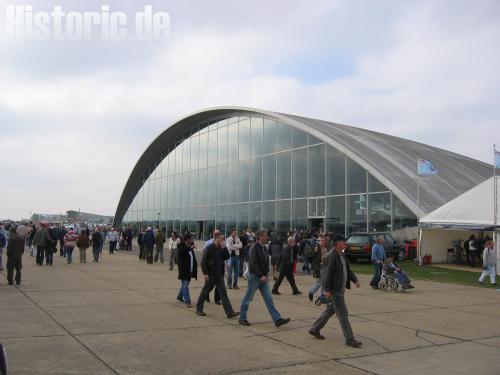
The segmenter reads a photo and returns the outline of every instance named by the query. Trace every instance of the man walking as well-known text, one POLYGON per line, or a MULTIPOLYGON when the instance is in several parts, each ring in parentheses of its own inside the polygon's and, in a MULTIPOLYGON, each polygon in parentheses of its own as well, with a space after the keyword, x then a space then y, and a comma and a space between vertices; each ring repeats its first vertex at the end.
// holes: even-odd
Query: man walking
POLYGON ((154 263, 158 262, 159 259, 161 263, 164 263, 164 259, 163 248, 164 244, 166 241, 165 235, 163 230, 160 230, 158 226, 157 229, 155 237, 155 254, 154 263))
POLYGON ((249 256, 249 264, 248 287, 241 304, 241 315, 238 323, 245 326, 251 326, 247 319, 247 314, 249 307, 250 301, 252 301, 256 291, 259 290, 263 298, 269 313, 271 316, 276 327, 278 327, 288 323, 291 320, 288 318, 284 319, 277 310, 274 305, 268 282, 269 264, 269 256, 265 246, 268 240, 268 235, 266 230, 259 230, 256 235, 257 242, 251 246, 249 256))
POLYGON ((319 318, 313 325, 308 332, 316 338, 323 340, 324 336, 320 334, 320 330, 324 327, 330 318, 336 313, 347 345, 355 348, 359 348, 363 344, 355 339, 348 318, 348 312, 344 297, 345 288, 350 289, 350 283, 353 282, 358 289, 360 285, 355 274, 351 271, 349 263, 343 252, 345 248, 345 239, 341 236, 337 236, 334 241, 334 247, 329 253, 326 262, 325 269, 324 294, 325 298, 330 299, 330 303, 328 303, 326 309, 319 318))
POLYGON ((154 234, 151 227, 148 227, 144 235, 143 240, 145 251, 146 260, 148 264, 153 264, 153 252, 155 244, 156 243, 154 234))
POLYGON ((228 297, 224 282, 223 270, 225 265, 225 261, 229 259, 230 255, 227 249, 223 247, 224 237, 221 233, 214 234, 214 242, 206 249, 201 262, 202 271, 206 282, 199 296, 196 308, 198 316, 206 316, 206 313, 203 311, 204 303, 210 291, 214 286, 218 289, 227 318, 230 319, 239 315, 239 312, 234 312, 234 311, 228 297))
POLYGON ((40 228, 37 232, 34 242, 37 249, 36 256, 36 264, 42 267, 44 259, 44 254, 47 248, 48 244, 48 233, 46 229, 46 227, 44 223, 40 224, 40 228))
POLYGON ((2 261, 3 250, 7 244, 6 236, 5 234, 5 230, 2 223, 0 223, 0 271, 4 270, 3 269, 3 259, 2 261))
POLYGON ((170 240, 169 238, 169 243, 168 247, 170 252, 169 257, 169 270, 173 270, 176 257, 177 247, 180 241, 175 231, 173 231, 170 240))
POLYGON ((284 278, 286 277, 291 286, 294 295, 299 295, 303 293, 298 290, 296 285, 293 273, 294 253, 296 242, 295 238, 293 236, 289 236, 287 245, 283 247, 280 258, 278 264, 279 276, 272 289, 272 293, 276 295, 280 295, 279 288, 284 278))
POLYGON ((374 267, 374 274, 370 283, 370 286, 374 289, 378 289, 378 287, 383 269, 383 265, 386 260, 386 254, 384 244, 384 239, 382 236, 378 236, 375 243, 372 248, 371 256, 371 260, 374 267))
POLYGON ((485 242, 485 247, 483 253, 483 271, 479 279, 479 283, 483 284, 486 276, 489 276, 491 285, 496 285, 496 262, 497 264, 496 249, 494 248, 494 244, 492 240, 486 237, 485 242))
POLYGON ((9 285, 13 285, 14 277, 14 269, 16 272, 15 277, 16 285, 21 285, 22 256, 24 252, 24 239, 16 233, 16 229, 13 225, 10 229, 10 237, 9 241, 7 245, 7 279, 9 285))
POLYGON ((314 255, 312 263, 313 269, 313 277, 317 279, 316 281, 310 289, 308 295, 309 300, 313 302, 314 295, 322 286, 324 278, 324 267, 327 255, 328 255, 327 240, 326 236, 324 234, 320 234, 319 239, 319 243, 315 247, 314 251, 314 255))
POLYGON ((230 254, 230 260, 228 272, 228 279, 227 281, 228 285, 228 289, 239 289, 238 284, 237 286, 238 281, 240 264, 240 252, 242 248, 242 244, 240 240, 237 235, 237 229, 232 229, 230 235, 226 241, 226 246, 230 254))

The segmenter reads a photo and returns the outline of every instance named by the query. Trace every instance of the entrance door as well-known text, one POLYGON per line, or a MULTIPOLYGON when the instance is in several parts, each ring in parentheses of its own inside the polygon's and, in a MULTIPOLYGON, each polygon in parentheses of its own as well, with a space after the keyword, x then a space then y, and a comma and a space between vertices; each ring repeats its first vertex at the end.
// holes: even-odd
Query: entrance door
POLYGON ((324 219, 322 218, 311 218, 310 220, 309 218, 308 226, 309 230, 313 231, 314 232, 324 232, 324 219))
POLYGON ((197 224, 197 238, 198 240, 202 240, 203 238, 203 234, 204 222, 202 221, 198 221, 197 224))
POLYGON ((317 198, 310 198, 308 201, 308 230, 315 232, 319 231, 320 232, 324 232, 324 220, 326 215, 325 204, 325 197, 319 197, 317 198))

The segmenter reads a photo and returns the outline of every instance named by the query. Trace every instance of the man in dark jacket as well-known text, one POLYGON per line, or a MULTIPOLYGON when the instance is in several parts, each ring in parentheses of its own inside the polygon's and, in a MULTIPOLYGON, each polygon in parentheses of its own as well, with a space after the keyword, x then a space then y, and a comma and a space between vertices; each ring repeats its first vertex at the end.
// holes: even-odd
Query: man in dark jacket
POLYGON ((42 223, 37 233, 34 241, 37 248, 36 259, 36 264, 41 266, 43 265, 44 255, 48 245, 48 232, 46 228, 47 224, 43 223, 42 223))
POLYGON ((230 258, 229 250, 221 245, 224 243, 224 236, 220 233, 216 233, 214 236, 214 241, 204 252, 201 264, 202 271, 206 282, 199 296, 196 308, 198 316, 206 316, 206 313, 203 311, 204 303, 212 288, 215 286, 219 292, 226 315, 228 319, 238 316, 240 312, 234 312, 234 311, 228 297, 224 281, 224 277, 222 272, 224 268, 224 262, 230 258))
POLYGON ((53 265, 53 255, 57 250, 56 248, 58 240, 58 232, 55 226, 51 226, 48 231, 47 246, 45 253, 46 265, 53 265))
POLYGON ((124 231, 123 236, 126 242, 126 250, 128 251, 132 251, 132 242, 133 236, 132 231, 130 227, 126 227, 128 228, 124 231))
POLYGON ((14 274, 14 268, 16 271, 15 280, 17 285, 21 285, 21 276, 22 260, 22 256, 24 252, 24 239, 16 234, 16 229, 13 225, 10 229, 11 235, 7 247, 7 257, 8 257, 6 266, 7 268, 7 279, 9 285, 13 285, 14 274))
POLYGON ((145 232, 143 228, 142 231, 138 233, 137 240, 137 241, 139 248, 139 259, 141 260, 145 260, 146 258, 144 248, 143 238, 145 232))
POLYGON ((59 232, 58 234, 58 238, 60 243, 60 257, 65 256, 64 245, 64 236, 66 235, 67 231, 65 227, 63 226, 59 232))
POLYGON ((325 298, 330 299, 330 303, 328 303, 326 309, 319 318, 313 325, 309 331, 309 333, 318 339, 324 339, 324 336, 320 334, 320 330, 325 326, 331 316, 336 313, 343 333, 346 340, 346 345, 356 348, 360 347, 362 343, 354 338, 353 333, 348 318, 348 312, 344 297, 345 288, 350 289, 350 283, 353 282, 358 289, 360 285, 355 274, 351 271, 349 263, 343 252, 345 245, 345 238, 342 236, 337 236, 334 240, 334 247, 328 254, 325 266, 324 294, 325 298))
POLYGON ((159 259, 161 263, 164 263, 164 257, 163 250, 164 244, 166 241, 165 233, 165 229, 164 227, 161 231, 158 225, 157 228, 157 232, 156 230, 155 240, 156 250, 154 260, 155 264, 159 259))
POLYGON ((281 254, 278 262, 278 266, 279 276, 277 280, 274 285, 272 293, 280 296, 279 287, 284 278, 286 277, 291 286, 294 295, 302 294, 298 289, 296 285, 293 273, 294 252, 296 245, 295 238, 291 236, 288 239, 288 244, 282 248, 281 254))
POLYGON ((250 302, 253 298, 255 292, 259 289, 269 312, 274 322, 276 327, 286 324, 291 320, 289 318, 283 319, 275 307, 272 298, 269 288, 268 280, 269 266, 269 256, 265 246, 268 240, 268 235, 266 230, 259 230, 256 235, 256 242, 251 246, 249 256, 249 265, 248 288, 242 301, 241 308, 241 316, 238 324, 246 326, 251 326, 247 319, 247 314, 250 302))
POLYGON ((148 227, 144 235, 143 240, 145 251, 146 260, 148 264, 152 264, 153 262, 153 253, 154 247, 156 242, 154 233, 153 232, 151 227, 148 227))

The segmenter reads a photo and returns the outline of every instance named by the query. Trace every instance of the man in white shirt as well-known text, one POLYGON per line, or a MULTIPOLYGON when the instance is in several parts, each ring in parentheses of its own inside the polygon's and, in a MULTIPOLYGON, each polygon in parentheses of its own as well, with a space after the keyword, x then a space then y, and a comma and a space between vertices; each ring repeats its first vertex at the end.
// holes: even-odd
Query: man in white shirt
POLYGON ((168 248, 170 252, 169 266, 169 270, 173 270, 174 266, 174 262, 177 263, 176 261, 176 257, 177 247, 180 241, 178 237, 176 232, 172 232, 171 238, 169 240, 168 248))
POLYGON ((496 285, 496 262, 497 264, 496 250, 494 246, 494 242, 490 239, 486 238, 484 251, 483 252, 483 270, 484 270, 479 279, 479 283, 483 284, 486 276, 490 276, 490 282, 492 285, 496 285))
POLYGON ((232 228, 230 236, 226 239, 226 246, 231 256, 230 255, 227 284, 228 282, 228 289, 239 289, 237 284, 238 282, 240 262, 240 252, 242 248, 242 244, 237 234, 237 230, 232 228))

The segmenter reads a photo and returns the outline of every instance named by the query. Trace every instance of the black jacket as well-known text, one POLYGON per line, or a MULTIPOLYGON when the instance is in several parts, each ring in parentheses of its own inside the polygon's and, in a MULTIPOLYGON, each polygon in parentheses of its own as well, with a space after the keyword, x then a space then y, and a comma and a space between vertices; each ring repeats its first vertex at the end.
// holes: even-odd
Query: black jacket
POLYGON ((294 254, 296 247, 291 248, 287 245, 285 245, 282 249, 280 257, 278 263, 278 271, 284 273, 291 273, 293 270, 293 260, 296 258, 291 254, 294 254))
POLYGON ((102 243, 102 237, 100 232, 94 232, 92 235, 91 239, 90 244, 94 249, 100 248, 100 247, 102 243))
POLYGON ((249 272, 256 275, 260 277, 268 275, 269 271, 269 256, 268 252, 260 243, 256 242, 250 247, 249 254, 249 272))
POLYGON ((12 234, 8 242, 7 247, 7 253, 8 261, 17 261, 22 259, 22 256, 24 252, 24 239, 18 235, 16 234, 12 234))
POLYGON ((58 233, 56 229, 54 228, 50 228, 48 231, 48 235, 47 248, 51 249, 55 249, 57 244, 58 238, 58 233))
POLYGON ((144 234, 143 232, 139 232, 138 234, 137 241, 139 246, 144 245, 143 240, 144 234))
POLYGON ((350 289, 350 282, 357 283, 357 278, 355 274, 351 271, 349 262, 343 253, 340 254, 333 249, 329 253, 325 263, 326 274, 324 282, 324 288, 326 292, 330 292, 333 294, 340 293, 342 290, 343 270, 342 263, 340 257, 342 256, 345 260, 347 275, 347 282, 344 288, 350 289))
POLYGON ((201 267, 203 274, 212 276, 213 277, 222 277, 224 269, 224 261, 230 259, 230 254, 227 248, 218 247, 213 243, 207 248, 206 248, 203 254, 201 263, 201 267))
POLYGON ((191 278, 197 279, 197 262, 195 254, 193 249, 184 242, 180 242, 177 248, 178 254, 178 280, 191 280, 191 278), (190 252, 193 257, 193 269, 192 274, 190 271, 191 261, 190 252))

